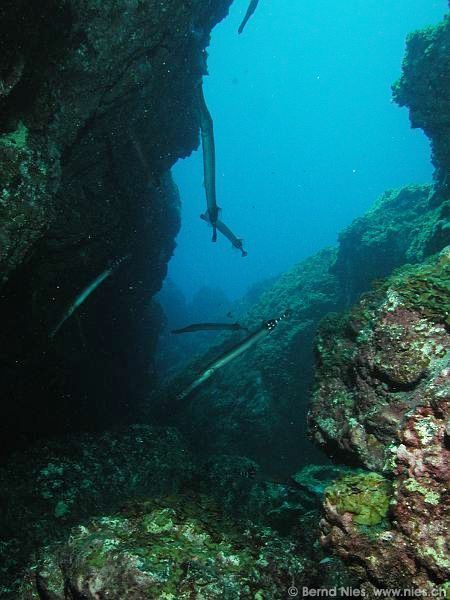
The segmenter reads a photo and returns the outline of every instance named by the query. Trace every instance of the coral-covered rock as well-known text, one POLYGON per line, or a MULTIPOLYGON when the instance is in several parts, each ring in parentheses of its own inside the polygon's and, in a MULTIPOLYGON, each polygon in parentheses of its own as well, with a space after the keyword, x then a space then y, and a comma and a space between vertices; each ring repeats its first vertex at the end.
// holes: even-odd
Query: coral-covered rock
POLYGON ((377 473, 365 473, 361 472, 357 474, 345 475, 328 486, 325 491, 325 503, 340 515, 350 514, 352 523, 360 525, 372 526, 381 523, 386 516, 388 511, 391 493, 391 486, 389 481, 377 473))
POLYGON ((389 470, 390 444, 399 443, 405 416, 422 405, 433 406, 447 398, 447 373, 450 343, 449 325, 450 303, 450 251, 444 251, 440 256, 423 265, 406 269, 380 286, 379 290, 364 297, 346 317, 331 317, 322 325, 317 341, 317 384, 310 416, 310 429, 315 440, 330 452, 336 452, 371 469, 389 470))
POLYGON ((388 276, 395 269, 407 263, 411 264, 423 261, 426 257, 439 251, 450 243, 450 222, 449 218, 450 202, 435 205, 433 189, 430 185, 410 185, 399 189, 385 192, 365 215, 354 220, 339 236, 339 245, 336 261, 332 267, 332 272, 336 274, 345 292, 347 302, 351 303, 355 301, 360 293, 368 290, 375 279, 388 276))
POLYGON ((403 73, 401 78, 393 87, 394 97, 398 104, 409 107, 411 123, 413 127, 421 127, 431 140, 438 184, 448 200, 450 196, 450 184, 449 180, 450 168, 450 17, 446 16, 442 23, 413 33, 408 37, 406 54, 403 64, 403 73))
POLYGON ((198 146, 198 118, 195 108, 195 90, 206 69, 206 51, 212 26, 226 15, 231 0, 145 2, 138 0, 66 0, 45 0, 31 4, 23 0, 4 0, 0 7, 0 249, 0 307, 3 317, 2 338, 8 341, 0 346, 0 394, 11 401, 1 403, 0 426, 4 446, 15 443, 16 434, 94 428, 131 421, 130 413, 152 384, 152 354, 163 317, 150 300, 161 287, 179 226, 179 197, 168 172, 171 166, 198 146), (51 342, 47 335, 78 294, 117 258, 130 254, 129 262, 90 297, 51 342))
POLYGON ((271 530, 250 525, 239 528, 221 515, 207 497, 177 497, 130 504, 118 515, 100 518, 72 530, 69 540, 55 548, 44 549, 36 566, 31 567, 17 599, 65 600, 64 590, 70 590, 70 598, 95 600, 101 597, 136 599, 187 599, 284 598, 290 585, 302 586, 312 579, 314 570, 308 561, 296 555, 296 547, 293 541, 279 537, 271 530))
MULTIPOLYGON (((383 473, 392 479, 392 494, 388 505, 368 493, 361 496, 360 485, 344 479, 335 483, 326 494, 322 542, 350 564, 357 565, 361 576, 381 587, 415 586, 432 589, 450 578, 449 548, 450 542, 450 450, 447 432, 450 408, 450 248, 421 265, 404 269, 390 278, 373 293, 365 296, 347 316, 327 320, 322 327, 317 343, 318 368, 315 394, 309 417, 311 435, 327 452, 383 473), (367 510, 367 501, 375 501, 380 511, 367 510), (356 510, 361 498, 366 508, 356 510), (377 527, 365 530, 362 525, 377 527)), ((373 483, 384 479, 375 473, 373 483)))
POLYGON ((155 428, 147 426, 134 426, 124 430, 96 435, 82 434, 40 443, 10 458, 9 462, 0 468, 0 499, 2 507, 0 514, 0 597, 15 597, 11 589, 12 582, 29 559, 30 553, 36 548, 65 537, 72 526, 92 516, 118 510, 126 499, 176 493, 192 479, 195 468, 192 456, 176 430, 155 428))

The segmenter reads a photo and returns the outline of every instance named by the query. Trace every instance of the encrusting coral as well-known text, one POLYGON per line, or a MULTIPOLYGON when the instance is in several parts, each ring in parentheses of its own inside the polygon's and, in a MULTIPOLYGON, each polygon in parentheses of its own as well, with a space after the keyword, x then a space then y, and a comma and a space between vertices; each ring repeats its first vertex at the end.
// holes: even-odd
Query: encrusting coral
POLYGON ((214 503, 204 496, 178 496, 130 503, 120 514, 99 518, 73 529, 69 539, 65 544, 43 550, 36 563, 30 567, 18 594, 18 600, 46 599, 65 600, 65 590, 70 589, 73 596, 93 600, 100 597, 137 599, 141 598, 173 600, 200 598, 208 599, 265 598, 281 599, 293 581, 298 585, 306 582, 313 572, 311 564, 296 554, 295 542, 283 539, 270 529, 253 526, 239 528, 221 515, 214 503))
POLYGON ((347 476, 329 487, 325 496, 321 542, 357 570, 360 579, 370 585, 385 587, 412 586, 435 592, 450 578, 449 544, 450 498, 450 454, 448 428, 450 416, 450 332, 449 319, 450 285, 450 246, 423 264, 403 268, 363 298, 347 315, 326 320, 317 339, 317 368, 316 387, 309 417, 311 435, 328 453, 384 474, 370 474, 363 477, 347 476), (364 484, 373 484, 372 495, 364 484), (362 525, 373 526, 366 530, 362 525))
POLYGON ((378 473, 365 473, 346 475, 335 481, 325 489, 325 503, 334 507, 337 512, 342 515, 349 512, 352 516, 352 521, 357 524, 370 526, 379 524, 387 515, 391 494, 391 483, 378 473))

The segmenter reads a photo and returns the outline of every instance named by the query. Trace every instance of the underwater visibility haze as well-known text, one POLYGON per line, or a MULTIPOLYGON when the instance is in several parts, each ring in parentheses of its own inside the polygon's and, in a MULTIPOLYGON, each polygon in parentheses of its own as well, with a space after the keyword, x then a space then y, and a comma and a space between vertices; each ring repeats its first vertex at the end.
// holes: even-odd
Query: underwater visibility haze
POLYGON ((180 162, 174 167, 174 176, 183 198, 181 231, 177 238, 177 247, 169 268, 170 277, 189 298, 204 285, 222 288, 232 300, 241 296, 253 283, 276 276, 300 260, 335 242, 340 231, 369 208, 373 200, 384 191, 414 181, 422 183, 431 181, 432 169, 429 158, 429 143, 421 131, 411 130, 407 112, 392 102, 391 86, 398 77, 406 36, 410 32, 438 21, 446 9, 446 2, 417 0, 375 1, 348 0, 344 2, 285 0, 260 3, 242 36, 235 35, 246 5, 245 1, 233 3, 229 17, 214 29, 208 53, 208 76, 204 78, 205 96, 214 119, 217 159, 217 184, 218 204, 245 242, 248 252, 246 260, 241 262, 239 252, 229 253, 229 244, 219 239, 218 248, 211 249, 199 215, 203 209, 203 176, 201 151, 180 162))
POLYGON ((298 597, 450 597, 450 12, 446 0, 46 0, 38 3, 4 0, 0 6, 0 381, 0 598, 7 600, 279 600, 298 597))

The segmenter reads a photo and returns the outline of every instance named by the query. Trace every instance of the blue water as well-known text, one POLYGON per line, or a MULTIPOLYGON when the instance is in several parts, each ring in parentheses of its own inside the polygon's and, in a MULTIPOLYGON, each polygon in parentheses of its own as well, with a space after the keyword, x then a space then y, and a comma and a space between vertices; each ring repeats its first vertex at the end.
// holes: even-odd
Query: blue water
POLYGON ((388 188, 430 181, 432 172, 428 142, 422 131, 410 129, 408 112, 392 102, 390 86, 400 75, 406 36, 412 30, 438 22, 447 9, 447 0, 261 0, 242 37, 236 31, 248 5, 248 0, 236 0, 229 17, 213 31, 208 62, 210 75, 204 81, 205 95, 214 120, 217 152, 217 191, 223 219, 245 241, 249 254, 245 259, 223 237, 215 244, 211 244, 211 231, 199 217, 205 206, 201 150, 175 166, 174 173, 183 201, 182 229, 177 240, 178 245, 168 273, 188 298, 204 285, 222 288, 230 298, 237 298, 254 282, 277 275, 303 258, 336 241, 338 232, 369 208, 378 195, 388 188))

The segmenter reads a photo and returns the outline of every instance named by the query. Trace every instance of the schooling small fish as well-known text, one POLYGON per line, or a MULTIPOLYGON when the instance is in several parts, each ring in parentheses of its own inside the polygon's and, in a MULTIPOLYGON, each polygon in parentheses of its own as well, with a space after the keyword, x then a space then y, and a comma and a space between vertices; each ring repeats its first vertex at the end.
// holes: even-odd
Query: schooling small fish
MULTIPOLYGON (((239 238, 231 231, 229 227, 225 225, 219 218, 216 222, 216 226, 217 230, 221 232, 225 237, 231 241, 233 247, 238 248, 241 252, 243 258, 249 254, 244 250, 243 245, 243 239, 239 238)), ((207 215, 203 214, 201 218, 208 222, 210 222, 207 215)))
POLYGON ((202 141, 203 164, 204 170, 204 182, 207 204, 207 210, 203 216, 213 227, 213 235, 212 240, 214 243, 217 239, 217 221, 219 217, 220 210, 217 204, 216 191, 216 178, 215 149, 214 130, 213 121, 205 100, 202 83, 200 83, 197 89, 198 106, 200 118, 200 125, 202 141))
POLYGON ((202 331, 229 330, 235 331, 240 330, 247 330, 238 323, 213 323, 204 323, 192 324, 183 328, 178 329, 170 331, 173 334, 178 334, 202 331))
POLYGON ((248 8, 244 18, 238 30, 238 32, 240 35, 243 31, 247 23, 255 11, 258 5, 259 1, 260 0, 251 0, 248 8))
POLYGON ((207 366, 193 382, 177 396, 178 401, 186 398, 195 390, 205 382, 219 370, 256 344, 268 334, 275 329, 280 321, 291 316, 291 310, 287 310, 276 319, 271 319, 264 322, 260 328, 250 334, 238 343, 228 350, 207 366))
POLYGON ((78 294, 72 304, 71 303, 56 325, 49 334, 49 337, 54 337, 64 323, 84 302, 101 284, 106 279, 125 261, 129 259, 131 255, 127 255, 116 260, 105 270, 98 276, 84 289, 78 294))

